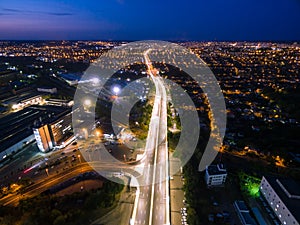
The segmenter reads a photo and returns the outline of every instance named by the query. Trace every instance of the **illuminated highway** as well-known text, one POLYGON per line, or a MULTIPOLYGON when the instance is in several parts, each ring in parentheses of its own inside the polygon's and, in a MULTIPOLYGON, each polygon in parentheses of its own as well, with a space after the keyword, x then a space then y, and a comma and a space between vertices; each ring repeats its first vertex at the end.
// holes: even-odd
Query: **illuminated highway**
POLYGON ((149 50, 144 53, 145 62, 148 69, 148 73, 156 86, 156 92, 148 134, 145 151, 146 151, 146 156, 143 161, 144 165, 144 179, 145 183, 140 186, 137 192, 136 205, 133 214, 131 224, 140 225, 144 224, 157 225, 170 224, 169 211, 169 191, 168 168, 167 128, 167 97, 165 88, 161 77, 157 76, 155 69, 153 68, 150 60, 147 54, 152 50, 149 50))

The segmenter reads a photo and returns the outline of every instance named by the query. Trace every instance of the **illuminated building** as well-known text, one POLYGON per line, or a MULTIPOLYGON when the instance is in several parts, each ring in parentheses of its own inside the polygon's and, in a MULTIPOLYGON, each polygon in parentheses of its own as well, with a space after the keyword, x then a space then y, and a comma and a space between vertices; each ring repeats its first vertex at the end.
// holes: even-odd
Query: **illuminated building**
POLYGON ((48 126, 46 125, 45 125, 38 128, 34 128, 33 130, 34 134, 37 144, 38 148, 43 152, 47 152, 51 150, 53 148, 53 144, 51 138, 48 126))
POLYGON ((54 88, 48 87, 41 87, 37 88, 37 91, 42 92, 53 94, 57 93, 57 88, 53 87, 54 88))
POLYGON ((205 181, 207 186, 210 187, 219 186, 223 186, 225 183, 227 175, 227 171, 222 163, 217 165, 211 165, 206 167, 205 176, 205 181))
POLYGON ((67 114, 72 110, 70 108, 54 106, 42 105, 33 105, 35 106, 30 106, 16 112, 11 113, 4 116, 0 118, 0 161, 4 160, 24 149, 24 147, 32 143, 33 143, 36 139, 39 145, 39 149, 43 149, 43 151, 50 150, 53 146, 51 132, 47 124, 53 122, 67 114), (49 133, 50 135, 51 142, 49 142, 49 133), (48 123, 43 123, 43 121, 48 121, 48 123))
POLYGON ((286 225, 299 225, 300 217, 300 184, 293 180, 285 178, 263 177, 261 181, 260 190, 264 198, 267 202, 277 217, 281 224, 286 225))
POLYGON ((72 131, 72 116, 71 109, 69 109, 56 117, 56 118, 52 119, 52 118, 41 125, 33 129, 34 131, 36 141, 39 148, 42 152, 46 152, 51 150, 55 147, 59 148, 64 147, 71 142, 74 138, 72 131))
POLYGON ((42 103, 43 101, 42 97, 41 95, 33 94, 27 94, 21 97, 15 97, 7 99, 3 102, 4 107, 5 106, 12 105, 12 109, 15 110, 19 110, 32 105, 38 105, 42 103))
POLYGON ((45 104, 55 106, 68 107, 72 107, 74 105, 74 101, 73 100, 69 100, 55 99, 46 99, 45 102, 45 104))
POLYGON ((72 122, 72 117, 71 112, 68 112, 68 113, 59 118, 55 121, 50 124, 49 124, 53 141, 53 143, 55 146, 60 145, 64 142, 67 137, 71 134, 72 130, 71 126, 72 122))

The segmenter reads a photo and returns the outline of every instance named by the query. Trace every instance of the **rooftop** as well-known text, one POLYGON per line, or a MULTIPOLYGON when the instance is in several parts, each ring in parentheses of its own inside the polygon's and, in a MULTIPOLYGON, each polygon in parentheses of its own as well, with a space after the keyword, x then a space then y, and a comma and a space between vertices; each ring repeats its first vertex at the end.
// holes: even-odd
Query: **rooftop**
POLYGON ((257 225, 257 224, 251 216, 249 212, 241 212, 241 214, 243 218, 246 225, 257 225))
POLYGON ((63 107, 51 106, 41 106, 37 105, 35 106, 31 106, 17 112, 8 114, 0 119, 0 152, 8 148, 14 144, 18 142, 27 137, 33 133, 32 129, 35 125, 37 123, 42 120, 42 121, 51 118, 57 118, 57 116, 63 114, 67 109, 63 107))
POLYGON ((213 165, 207 166, 207 168, 206 169, 209 175, 216 175, 227 174, 227 171, 223 164, 219 164, 217 165, 213 165))
POLYGON ((19 103, 23 101, 25 101, 29 99, 37 97, 41 97, 42 96, 38 93, 35 92, 31 93, 25 93, 21 94, 18 96, 14 96, 3 100, 3 103, 8 105, 9 104, 15 103, 19 103))
POLYGON ((300 201, 300 187, 299 183, 298 183, 293 180, 281 179, 277 179, 276 181, 281 187, 285 192, 289 198, 298 198, 300 201))
POLYGON ((266 177, 265 178, 279 197, 296 219, 299 223, 300 219, 300 190, 300 183, 294 180, 286 178, 266 177), (299 196, 298 198, 296 197, 299 196))
POLYGON ((248 208, 245 203, 244 201, 235 201, 236 205, 240 211, 248 211, 249 212, 248 208))

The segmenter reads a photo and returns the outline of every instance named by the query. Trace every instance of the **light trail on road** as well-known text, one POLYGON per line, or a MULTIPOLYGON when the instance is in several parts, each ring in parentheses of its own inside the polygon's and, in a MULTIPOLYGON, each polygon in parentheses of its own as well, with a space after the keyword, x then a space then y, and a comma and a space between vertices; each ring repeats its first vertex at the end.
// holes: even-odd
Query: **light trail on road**
POLYGON ((131 224, 138 225, 155 225, 170 224, 169 197, 169 182, 168 159, 167 136, 167 99, 166 90, 162 78, 157 75, 156 71, 153 67, 148 55, 152 49, 148 49, 144 54, 145 63, 148 69, 148 73, 155 85, 156 89, 155 99, 152 112, 147 139, 145 151, 147 151, 146 158, 142 161, 145 165, 144 174, 144 180, 152 179, 151 183, 144 186, 138 187, 136 201, 138 201, 134 210, 131 224), (137 207, 140 210, 136 210, 137 207))

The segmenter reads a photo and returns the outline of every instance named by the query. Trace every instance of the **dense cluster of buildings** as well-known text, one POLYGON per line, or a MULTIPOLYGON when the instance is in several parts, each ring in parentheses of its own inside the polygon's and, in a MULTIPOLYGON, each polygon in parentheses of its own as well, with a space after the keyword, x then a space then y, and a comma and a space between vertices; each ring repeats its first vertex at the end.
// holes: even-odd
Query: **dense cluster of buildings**
POLYGON ((71 108, 72 104, 55 99, 49 100, 49 104, 45 103, 40 95, 34 95, 36 96, 29 95, 27 98, 23 97, 17 98, 17 97, 12 100, 14 103, 11 112, 1 115, 0 120, 0 161, 1 161, 15 154, 25 146, 37 140, 37 144, 40 150, 44 152, 51 150, 56 146, 62 146, 72 139, 71 120, 71 108), (46 130, 43 134, 42 130, 46 130))
MULTIPOLYGON (((300 45, 296 43, 257 43, 241 42, 237 43, 207 42, 200 43, 194 42, 181 44, 191 49, 204 60, 211 69, 217 78, 219 82, 225 98, 228 119, 227 124, 226 134, 224 142, 226 148, 232 151, 242 152, 245 149, 253 149, 258 156, 268 156, 274 154, 281 154, 277 148, 284 147, 279 145, 273 147, 272 143, 266 144, 252 137, 261 134, 265 130, 271 130, 281 126, 288 127, 294 129, 299 126, 299 122, 296 117, 288 112, 284 106, 270 97, 268 93, 277 93, 282 96, 285 92, 292 93, 299 88, 300 45)), ((286 151, 295 152, 299 147, 299 143, 292 138, 285 138, 285 147, 286 151)), ((201 99, 201 93, 199 93, 197 98, 201 99)))

